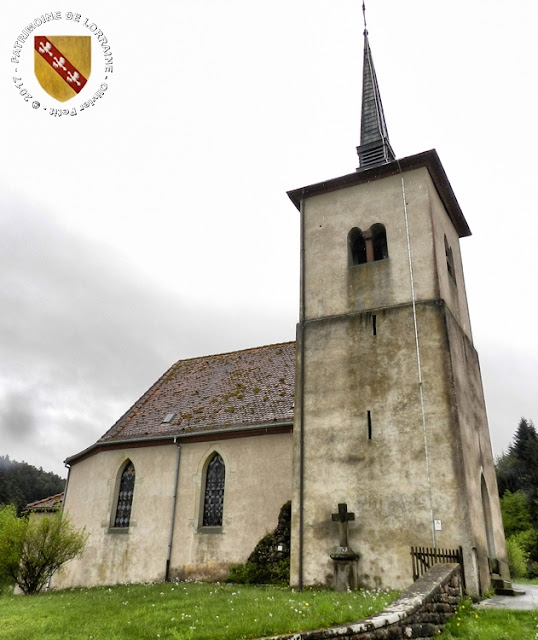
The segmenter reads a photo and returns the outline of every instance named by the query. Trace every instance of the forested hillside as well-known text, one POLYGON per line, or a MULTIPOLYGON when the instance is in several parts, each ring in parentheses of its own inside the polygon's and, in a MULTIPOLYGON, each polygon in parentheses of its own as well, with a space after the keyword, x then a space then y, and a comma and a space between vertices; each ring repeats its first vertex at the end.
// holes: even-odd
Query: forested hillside
POLYGON ((39 469, 25 462, 19 462, 12 460, 7 456, 0 456, 0 504, 14 504, 19 512, 29 503, 38 500, 63 492, 66 482, 56 474, 39 469))

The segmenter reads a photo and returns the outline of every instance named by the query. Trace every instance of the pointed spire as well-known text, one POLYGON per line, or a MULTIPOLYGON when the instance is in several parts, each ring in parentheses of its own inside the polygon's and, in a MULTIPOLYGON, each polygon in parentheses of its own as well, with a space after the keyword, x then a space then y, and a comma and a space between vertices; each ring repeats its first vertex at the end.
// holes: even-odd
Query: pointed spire
POLYGON ((362 6, 364 19, 364 49, 361 130, 360 146, 356 148, 360 162, 360 169, 381 165, 395 160, 395 156, 389 141, 387 128, 376 75, 368 39, 368 32, 366 26, 365 7, 364 2, 362 6))

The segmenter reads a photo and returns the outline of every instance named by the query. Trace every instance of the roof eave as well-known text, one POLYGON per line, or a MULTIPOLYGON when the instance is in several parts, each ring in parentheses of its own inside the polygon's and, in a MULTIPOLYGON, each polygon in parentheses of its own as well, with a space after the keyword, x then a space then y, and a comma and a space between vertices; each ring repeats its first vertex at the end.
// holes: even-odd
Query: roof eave
POLYGON ((303 199, 374 181, 378 179, 424 167, 428 170, 430 176, 454 226, 460 237, 470 236, 471 232, 437 153, 435 149, 427 151, 384 164, 365 169, 361 169, 349 174, 286 192, 298 210, 303 199))
POLYGON ((101 451, 120 448, 130 448, 138 446, 157 446, 177 443, 183 441, 196 441, 214 438, 216 436, 223 438, 228 438, 242 436, 246 437, 250 434, 255 435, 260 435, 264 432, 273 431, 284 428, 291 430, 293 426, 293 421, 288 420, 269 423, 265 423, 257 425, 244 425, 219 429, 203 430, 157 436, 125 439, 118 438, 106 441, 100 440, 84 450, 65 459, 63 464, 70 466, 101 451))

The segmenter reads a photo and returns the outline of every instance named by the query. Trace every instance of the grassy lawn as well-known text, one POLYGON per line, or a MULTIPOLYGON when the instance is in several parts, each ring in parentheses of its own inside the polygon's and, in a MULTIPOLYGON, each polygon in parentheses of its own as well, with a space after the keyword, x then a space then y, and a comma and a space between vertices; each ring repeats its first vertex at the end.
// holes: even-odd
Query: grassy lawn
POLYGON ((361 591, 350 593, 338 593, 320 590, 296 592, 286 588, 220 584, 184 583, 147 584, 51 592, 33 596, 5 596, 0 598, 0 637, 4 640, 26 640, 33 638, 48 640, 148 640, 155 639, 236 640, 261 637, 279 633, 318 628, 360 619, 380 611, 399 594, 395 593, 361 591))
POLYGON ((479 610, 473 609, 470 600, 464 600, 455 614, 439 636, 440 640, 538 640, 538 611, 479 610))

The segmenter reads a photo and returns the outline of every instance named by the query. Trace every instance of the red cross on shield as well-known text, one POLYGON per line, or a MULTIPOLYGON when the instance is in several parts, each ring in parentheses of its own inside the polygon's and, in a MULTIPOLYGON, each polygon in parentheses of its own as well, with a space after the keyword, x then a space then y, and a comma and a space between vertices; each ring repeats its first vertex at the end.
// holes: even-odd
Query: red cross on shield
POLYGON ((91 70, 91 36, 34 36, 34 45, 35 75, 41 86, 50 96, 61 102, 66 102, 80 93, 89 78, 91 70))

